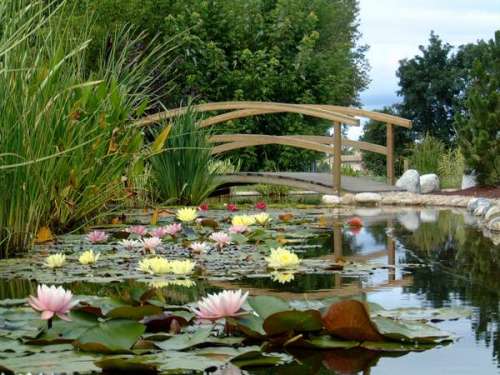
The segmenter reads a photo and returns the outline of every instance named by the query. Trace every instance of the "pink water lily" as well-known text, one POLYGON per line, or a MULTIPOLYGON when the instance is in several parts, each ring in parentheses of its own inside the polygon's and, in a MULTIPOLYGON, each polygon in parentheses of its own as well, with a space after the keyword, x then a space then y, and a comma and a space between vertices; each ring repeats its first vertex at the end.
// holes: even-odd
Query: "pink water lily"
POLYGON ((218 247, 221 248, 231 243, 231 239, 229 235, 225 232, 219 231, 220 232, 215 232, 210 235, 209 239, 215 242, 218 247))
POLYGON ((234 291, 226 290, 216 294, 210 294, 197 303, 197 308, 193 309, 193 311, 199 319, 210 320, 217 320, 223 318, 241 315, 241 308, 248 296, 248 292, 243 294, 241 290, 234 291))
POLYGON ((55 315, 64 320, 69 321, 71 320, 66 314, 79 302, 71 300, 73 296, 71 291, 67 291, 61 287, 57 287, 53 285, 49 287, 44 284, 37 287, 37 297, 31 296, 28 298, 28 302, 33 309, 42 312, 41 319, 46 320, 50 320, 55 315))
POLYGON ((98 243, 102 243, 107 241, 109 236, 105 233, 106 232, 96 230, 89 233, 86 237, 88 241, 94 244, 98 243))
POLYGON ((176 234, 182 231, 182 224, 178 223, 173 223, 171 224, 164 227, 164 228, 166 231, 166 233, 174 237, 176 234))
POLYGON ((162 243, 161 239, 157 237, 152 237, 148 238, 145 238, 142 242, 144 249, 152 252, 162 243))
POLYGON ((261 210, 266 210, 267 206, 267 205, 264 201, 260 201, 255 204, 255 208, 261 210))
POLYGON ((233 233, 237 233, 239 234, 247 232, 249 230, 248 226, 244 225, 234 225, 229 228, 229 232, 233 233))
POLYGON ((147 228, 144 226, 140 225, 136 225, 128 228, 127 227, 127 232, 138 235, 143 236, 147 234, 147 228))
POLYGON ((162 238, 168 234, 168 232, 165 227, 158 227, 149 232, 151 236, 155 237, 162 238))

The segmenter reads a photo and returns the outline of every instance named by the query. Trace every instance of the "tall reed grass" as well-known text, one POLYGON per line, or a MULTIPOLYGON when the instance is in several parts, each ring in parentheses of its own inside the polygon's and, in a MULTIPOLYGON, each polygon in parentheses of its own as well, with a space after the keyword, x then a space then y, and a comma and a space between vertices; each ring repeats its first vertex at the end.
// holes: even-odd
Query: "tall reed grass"
POLYGON ((79 28, 71 27, 66 4, 60 1, 53 2, 22 0, 4 0, 0 5, 0 255, 29 248, 40 226, 48 226, 54 231, 69 230, 95 219, 107 211, 109 202, 123 200, 123 179, 131 160, 136 159, 142 148, 142 135, 139 129, 130 126, 131 118, 142 115, 148 105, 147 92, 155 78, 148 73, 161 53, 158 49, 137 48, 144 45, 144 36, 133 37, 129 30, 121 30, 108 38, 114 41, 100 59, 98 72, 89 72, 85 63, 85 54, 93 21, 91 16, 81 18, 79 28))
POLYGON ((411 168, 418 170, 419 174, 437 173, 440 159, 445 152, 445 145, 439 140, 427 134, 422 141, 414 145, 411 151, 410 160, 411 168))

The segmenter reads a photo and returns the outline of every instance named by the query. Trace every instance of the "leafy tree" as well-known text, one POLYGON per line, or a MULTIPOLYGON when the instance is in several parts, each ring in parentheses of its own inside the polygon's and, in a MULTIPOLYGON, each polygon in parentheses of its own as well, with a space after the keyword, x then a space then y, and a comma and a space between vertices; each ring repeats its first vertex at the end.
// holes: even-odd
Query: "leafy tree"
MULTIPOLYGON (((297 103, 329 103, 348 106, 358 104, 358 93, 368 84, 367 67, 364 55, 366 48, 358 45, 358 0, 99 0, 84 0, 77 3, 78 9, 93 8, 99 27, 95 29, 95 39, 99 39, 109 29, 129 22, 140 31, 147 31, 151 35, 159 34, 159 39, 164 42, 173 38, 178 47, 174 51, 175 59, 166 58, 163 66, 175 66, 175 74, 168 73, 161 81, 166 82, 173 81, 177 89, 163 92, 162 100, 166 107, 177 107, 189 97, 202 101, 252 100, 297 103)), ((293 134, 326 134, 330 124, 296 115, 279 115, 247 119, 217 127, 221 131, 272 135, 293 134)), ((305 169, 315 160, 323 158, 322 154, 281 146, 272 145, 235 151, 234 155, 241 158, 243 168, 257 170, 265 168, 288 169, 305 169)))
MULTIPOLYGON (((402 157, 407 155, 408 150, 408 146, 411 142, 411 137, 409 129, 398 127, 394 127, 394 146, 395 170, 398 175, 403 171, 403 162, 402 157)), ((386 146, 386 127, 385 123, 379 121, 371 120, 365 124, 363 133, 359 139, 362 141, 386 146)), ((386 175, 386 157, 387 156, 367 151, 362 151, 364 167, 375 175, 382 176, 386 175)), ((380 112, 389 114, 398 115, 397 108, 394 106, 383 108, 380 112)))
POLYGON ((495 38, 486 43, 480 43, 481 58, 476 58, 471 72, 472 84, 467 94, 467 98, 465 102, 465 112, 457 114, 457 121, 459 132, 459 141, 465 157, 467 166, 476 171, 479 184, 495 185, 500 183, 500 31, 496 31, 495 38))
POLYGON ((468 62, 465 51, 458 60, 452 52, 453 48, 449 43, 443 43, 437 35, 431 32, 428 46, 420 46, 421 55, 417 55, 411 59, 403 59, 397 72, 400 89, 397 93, 403 97, 400 109, 401 115, 413 120, 413 138, 420 138, 426 134, 428 134, 439 139, 448 145, 453 144, 456 139, 456 132, 454 126, 454 116, 466 83, 466 79, 461 79, 466 71, 458 64, 468 62))

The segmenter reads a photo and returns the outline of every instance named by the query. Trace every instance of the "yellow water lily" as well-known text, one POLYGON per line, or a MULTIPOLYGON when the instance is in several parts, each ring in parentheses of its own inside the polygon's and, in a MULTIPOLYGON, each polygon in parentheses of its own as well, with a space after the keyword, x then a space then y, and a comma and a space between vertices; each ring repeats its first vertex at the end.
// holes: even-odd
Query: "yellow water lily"
POLYGON ((100 254, 98 252, 97 254, 92 251, 94 250, 88 250, 82 253, 82 254, 79 258, 79 262, 84 265, 87 265, 96 263, 99 258, 100 254))
POLYGON ((54 269, 54 268, 58 268, 62 267, 65 263, 66 259, 65 255, 61 253, 56 253, 58 254, 51 255, 47 257, 46 262, 47 267, 54 269))
POLYGON ((275 271, 271 273, 271 278, 272 280, 281 284, 285 284, 290 282, 294 280, 294 273, 292 272, 281 272, 275 271))
POLYGON ((170 272, 170 262, 166 258, 158 257, 151 258, 147 258, 140 261, 138 266, 138 270, 147 273, 158 275, 166 274, 170 272))
POLYGON ((170 262, 170 270, 173 274, 180 275, 184 275, 192 273, 193 270, 195 266, 195 262, 193 262, 189 260, 179 261, 181 260, 175 260, 170 262))
POLYGON ((190 222, 194 221, 197 217, 197 209, 193 208, 186 207, 178 210, 176 215, 177 219, 183 222, 190 222))
POLYGON ((265 258, 268 264, 268 267, 274 269, 286 269, 295 268, 299 265, 301 261, 299 257, 294 253, 282 247, 271 249, 270 256, 265 258))
POLYGON ((161 280, 152 281, 148 284, 152 288, 159 289, 167 287, 174 286, 190 288, 195 286, 196 285, 195 281, 192 280, 188 278, 186 279, 161 280))
POLYGON ((256 220, 254 216, 248 215, 237 215, 232 218, 232 222, 231 222, 233 226, 249 226, 255 224, 256 220))
POLYGON ((264 212, 254 215, 254 218, 256 222, 260 225, 264 226, 265 225, 271 221, 271 218, 269 214, 265 212, 264 212))

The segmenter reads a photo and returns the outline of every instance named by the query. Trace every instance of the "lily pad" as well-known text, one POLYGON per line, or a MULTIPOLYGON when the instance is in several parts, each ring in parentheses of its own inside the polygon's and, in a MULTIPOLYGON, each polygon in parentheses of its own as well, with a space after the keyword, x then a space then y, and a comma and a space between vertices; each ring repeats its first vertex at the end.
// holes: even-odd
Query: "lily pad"
POLYGON ((425 343, 438 343, 452 340, 453 338, 450 334, 427 324, 416 322, 403 322, 381 317, 376 317, 372 319, 379 332, 386 337, 391 339, 404 342, 425 343))
POLYGON ((323 325, 320 313, 316 310, 298 311, 300 310, 294 310, 290 311, 286 311, 278 312, 267 317, 263 323, 263 327, 266 333, 270 336, 282 334, 288 332, 307 332, 318 331, 322 329, 323 325))
POLYGON ((263 319, 265 319, 269 316, 278 312, 290 310, 290 306, 284 300, 271 296, 267 296, 263 295, 261 296, 249 297, 247 300, 249 304, 258 315, 263 319))

